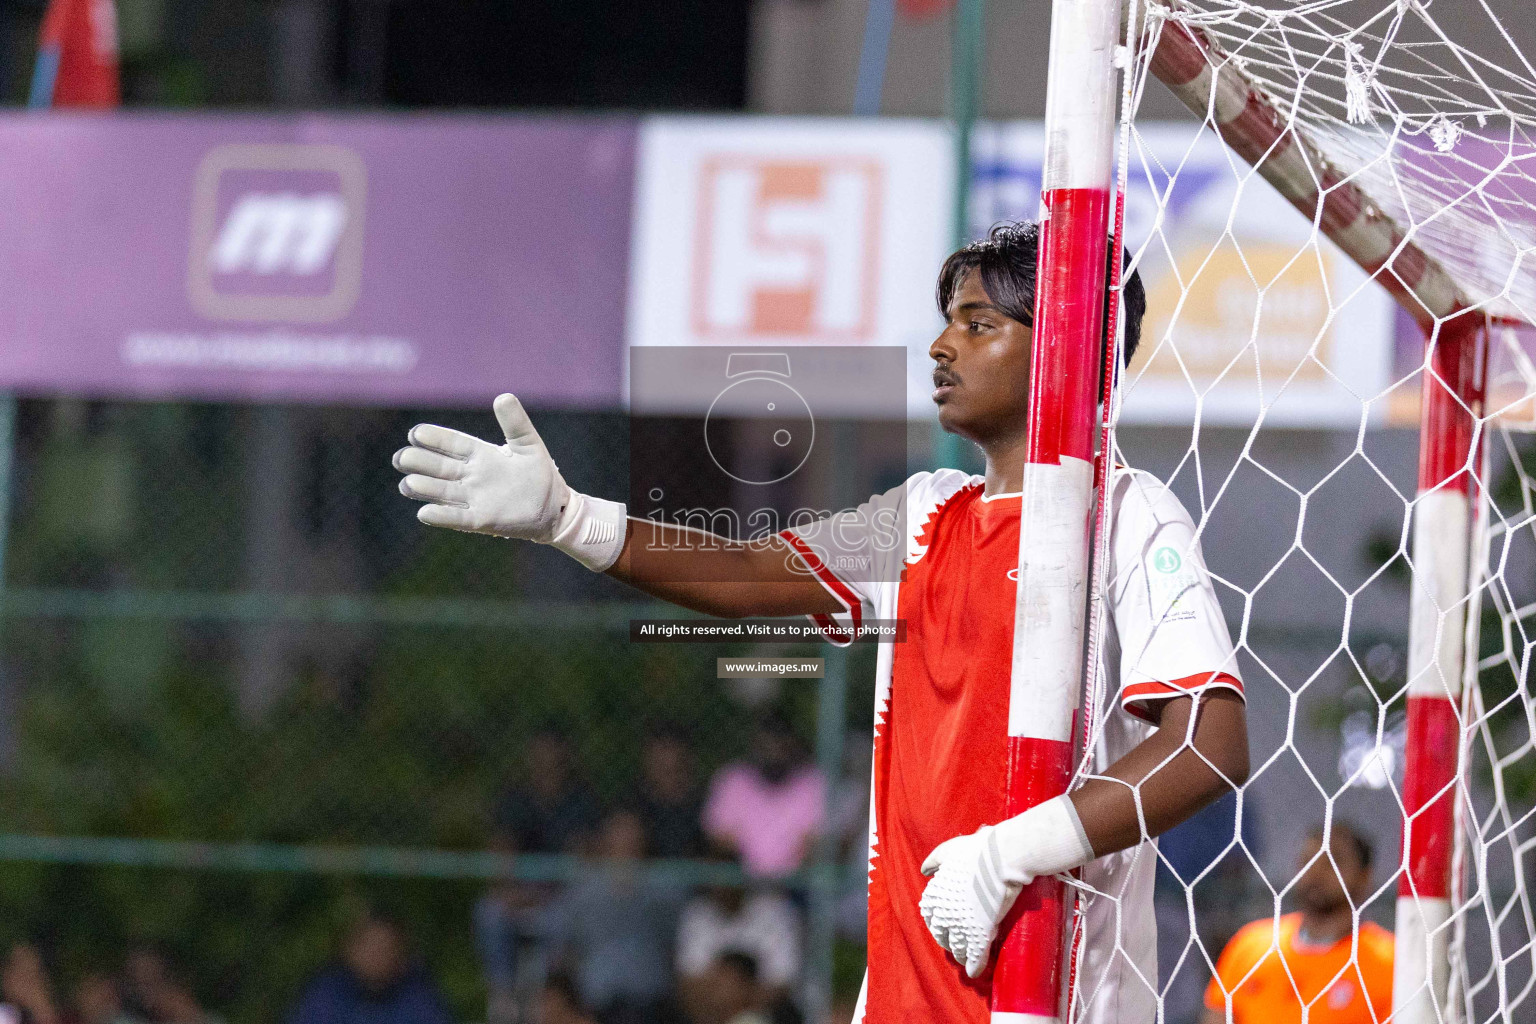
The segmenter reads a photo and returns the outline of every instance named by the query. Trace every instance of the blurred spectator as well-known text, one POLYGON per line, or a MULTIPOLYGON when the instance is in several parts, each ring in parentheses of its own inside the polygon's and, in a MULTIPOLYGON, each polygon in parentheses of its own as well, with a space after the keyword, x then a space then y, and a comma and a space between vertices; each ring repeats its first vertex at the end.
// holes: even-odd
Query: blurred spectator
POLYGON ((346 938, 340 962, 322 971, 307 989, 289 1016, 289 1024, 453 1024, 437 989, 422 965, 411 958, 405 931, 397 921, 374 912, 360 917, 346 938))
POLYGON ((60 1018, 53 988, 41 955, 37 947, 27 943, 18 943, 11 948, 0 971, 0 993, 3 997, 6 1021, 17 1021, 21 1024, 59 1024, 60 1018))
POLYGON ((521 784, 509 787, 500 798, 494 820, 496 839, 526 853, 577 853, 600 818, 599 805, 589 790, 576 779, 572 771, 572 753, 568 737, 556 728, 544 728, 533 737, 528 747, 525 777, 521 784))
MULTIPOLYGON (((529 743, 522 781, 507 788, 498 801, 493 823, 492 849, 505 853, 573 853, 582 851, 600 817, 598 804, 593 794, 574 777, 569 739, 560 730, 548 726, 535 734, 529 743)), ((488 991, 487 1020, 492 1024, 503 1024, 528 1012, 544 983, 548 954, 541 916, 553 894, 550 887, 509 881, 493 887, 475 906, 475 937, 488 991)))
POLYGON ((567 975, 552 975, 545 982, 541 990, 539 1005, 533 1024, 593 1024, 593 1019, 585 1010, 573 981, 567 975))
POLYGON ((704 824, 711 841, 739 855, 745 872, 755 877, 780 877, 796 870, 804 861, 823 820, 825 804, 825 782, 819 770, 808 762, 788 721, 780 714, 769 714, 760 719, 754 731, 748 762, 735 762, 722 767, 712 781, 704 812, 704 824))
POLYGON ((825 833, 833 842, 843 866, 835 915, 837 935, 859 944, 865 943, 867 935, 869 852, 869 823, 872 746, 867 730, 849 732, 845 740, 842 772, 830 795, 825 833))
POLYGON ((1320 1024, 1373 1024, 1390 1016, 1394 975, 1394 935, 1358 914, 1369 900, 1372 877, 1373 844, 1360 828, 1335 820, 1311 828, 1300 852, 1291 890, 1299 909, 1276 918, 1273 911, 1242 928, 1222 950, 1204 996, 1204 1024, 1288 1024, 1310 1020, 1320 1024))
POLYGON ((774 878, 790 874, 804 862, 825 814, 826 788, 821 771, 807 761, 788 719, 779 714, 766 714, 756 723, 749 761, 735 761, 716 772, 703 813, 703 824, 714 844, 738 855, 748 876, 774 878))
POLYGON ((203 1008, 187 983, 172 966, 165 953, 151 947, 137 947, 129 953, 124 962, 125 1001, 132 1015, 155 1024, 207 1024, 219 1020, 203 1008))
MULTIPOLYGON (((487 989, 486 1024, 510 1024, 527 1016, 530 1006, 546 984, 548 941, 543 918, 551 893, 549 887, 514 881, 496 884, 477 902, 474 909, 474 935, 487 989)), ((510 844, 500 844, 503 852, 511 853, 510 844)))
POLYGON ((769 1015, 762 1009, 763 998, 758 980, 758 966, 754 958, 743 952, 728 952, 721 955, 710 967, 708 973, 706 1015, 699 1019, 699 1024, 771 1024, 769 1015))
POLYGON ((681 733, 662 729, 651 734, 646 738, 642 752, 641 779, 633 803, 646 827, 649 856, 667 858, 694 858, 703 854, 705 843, 702 821, 702 797, 694 775, 691 752, 681 733))
POLYGON ((751 957, 764 1006, 787 999, 797 983, 801 969, 800 916, 794 904, 782 894, 764 888, 750 893, 739 886, 713 885, 687 904, 680 919, 677 940, 677 967, 683 1001, 692 1016, 707 1016, 708 990, 713 982, 712 969, 725 953, 741 953, 751 957))
POLYGON ((74 991, 73 1002, 76 1021, 80 1024, 138 1024, 138 1019, 126 1010, 119 985, 113 977, 104 973, 90 973, 82 977, 74 991))
POLYGON ((598 841, 598 860, 587 867, 550 911, 550 930, 558 962, 570 961, 583 1002, 596 1010, 601 1024, 672 1024, 668 1011, 672 985, 671 947, 683 893, 681 887, 652 880, 644 873, 645 835, 643 823, 633 810, 619 808, 605 817, 598 841))

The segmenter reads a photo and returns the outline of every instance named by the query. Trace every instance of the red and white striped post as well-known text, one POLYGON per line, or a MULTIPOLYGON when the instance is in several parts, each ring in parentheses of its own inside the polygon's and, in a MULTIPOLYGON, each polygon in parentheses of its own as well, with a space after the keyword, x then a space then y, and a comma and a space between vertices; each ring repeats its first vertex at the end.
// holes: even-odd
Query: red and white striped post
POLYGON ((1481 414, 1486 335, 1482 316, 1468 311, 1445 321, 1432 341, 1423 386, 1418 494, 1414 512, 1412 544, 1414 585, 1410 605, 1407 738, 1403 790, 1403 865, 1397 902, 1393 1003, 1395 1024, 1436 1024, 1453 1016, 1447 1007, 1455 789, 1461 743, 1459 714, 1464 665, 1472 506, 1476 493, 1475 417, 1481 414))
MULTIPOLYGON (((1114 53, 1118 40, 1119 0, 1054 0, 1051 27, 1040 245, 1028 411, 1028 455, 1023 480, 1018 581, 1010 691, 1007 813, 1010 817, 1066 791, 1073 765, 1072 730, 1081 699, 1094 486, 1093 428, 1100 373, 1115 120, 1114 53)), ((1045 1024, 1063 1016, 1066 896, 1062 882, 1043 878, 1024 888, 1004 928, 993 980, 992 1021, 1009 1024, 1045 1024)))

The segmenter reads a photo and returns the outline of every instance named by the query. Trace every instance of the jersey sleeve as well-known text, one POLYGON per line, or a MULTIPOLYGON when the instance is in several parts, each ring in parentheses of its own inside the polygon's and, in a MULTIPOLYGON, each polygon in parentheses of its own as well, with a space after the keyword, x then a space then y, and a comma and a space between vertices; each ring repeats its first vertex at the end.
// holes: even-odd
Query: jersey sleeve
POLYGON ((1155 702, 1216 688, 1244 692, 1231 640, 1189 514, 1166 486, 1143 472, 1126 472, 1117 483, 1117 504, 1111 539, 1111 612, 1120 650, 1120 702, 1130 714, 1151 720, 1150 706, 1155 702))
POLYGON ((844 611, 831 615, 817 614, 809 616, 827 639, 839 646, 848 644, 864 618, 865 608, 878 609, 882 588, 898 581, 906 550, 907 531, 905 522, 908 489, 916 477, 851 509, 788 528, 779 534, 794 550, 804 571, 814 576, 842 606, 844 611))

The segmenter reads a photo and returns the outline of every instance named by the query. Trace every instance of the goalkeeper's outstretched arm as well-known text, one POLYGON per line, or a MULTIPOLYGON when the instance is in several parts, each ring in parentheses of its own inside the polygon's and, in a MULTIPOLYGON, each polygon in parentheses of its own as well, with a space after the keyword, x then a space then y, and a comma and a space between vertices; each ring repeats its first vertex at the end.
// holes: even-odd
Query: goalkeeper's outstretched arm
POLYGON ((770 616, 839 612, 843 606, 800 567, 788 544, 775 537, 760 543, 743 543, 645 519, 628 518, 624 504, 582 494, 569 488, 518 399, 508 393, 495 399, 494 410, 506 441, 499 445, 434 424, 419 424, 408 433, 409 445, 394 454, 394 467, 405 474, 400 492, 423 503, 418 519, 430 525, 552 545, 596 571, 604 572, 654 596, 689 609, 723 617, 770 616))
POLYGON ((759 543, 741 543, 710 535, 701 544, 702 532, 640 518, 628 518, 624 547, 607 574, 651 595, 686 608, 722 617, 779 616, 841 612, 844 607, 818 582, 799 568, 799 556, 778 536, 759 543))

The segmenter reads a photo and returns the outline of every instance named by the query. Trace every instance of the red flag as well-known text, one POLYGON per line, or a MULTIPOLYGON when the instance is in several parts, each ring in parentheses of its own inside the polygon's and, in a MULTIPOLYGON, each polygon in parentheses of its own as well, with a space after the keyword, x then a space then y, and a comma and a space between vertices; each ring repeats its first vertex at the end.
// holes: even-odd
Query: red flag
POLYGON ((942 13, 953 5, 953 0, 898 0, 898 6, 901 13, 907 17, 920 18, 932 16, 942 13))
POLYGON ((33 105, 65 107, 116 107, 120 101, 117 23, 114 0, 52 0, 42 24, 38 63, 33 85, 33 105))

